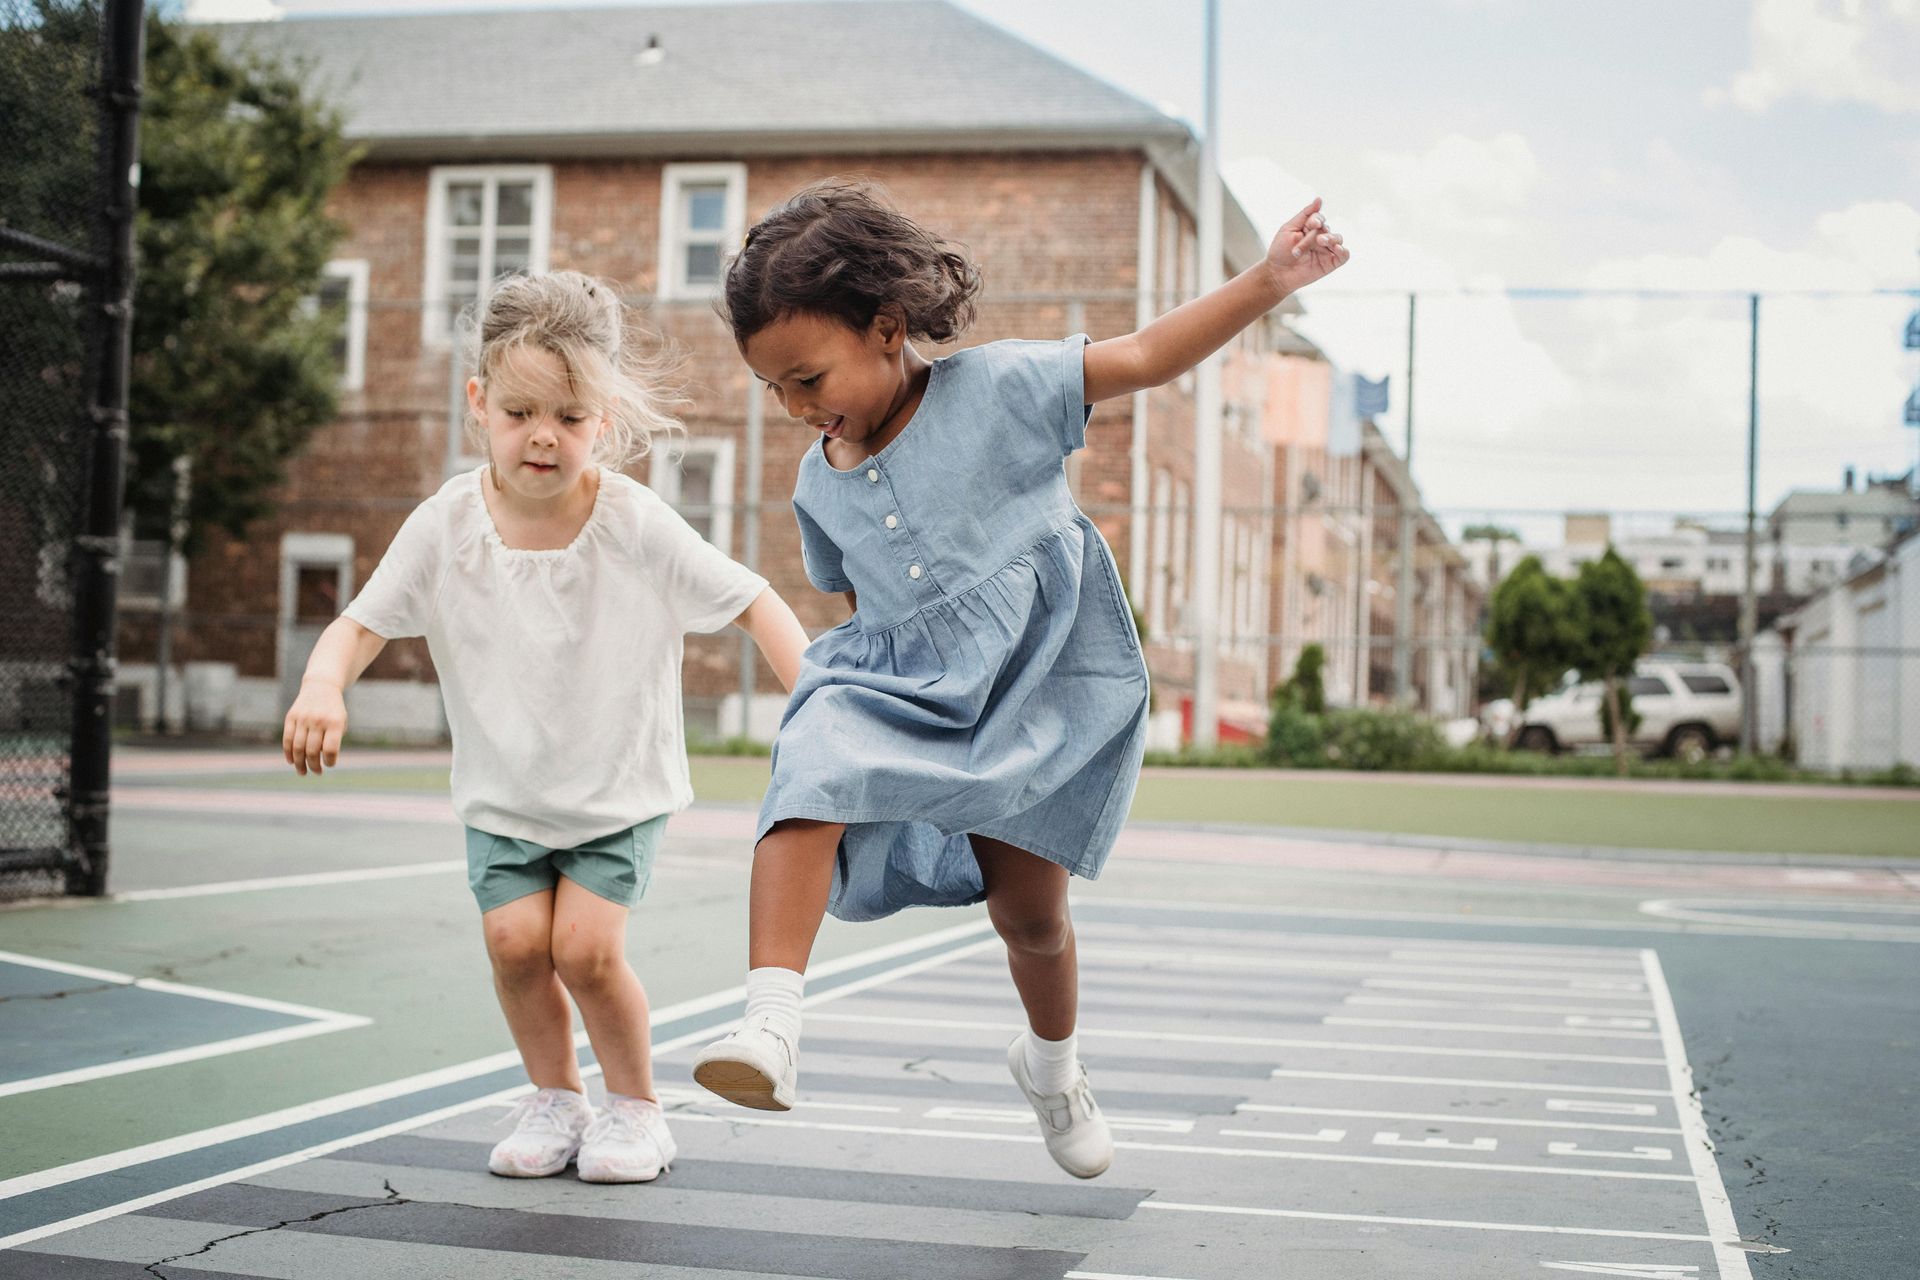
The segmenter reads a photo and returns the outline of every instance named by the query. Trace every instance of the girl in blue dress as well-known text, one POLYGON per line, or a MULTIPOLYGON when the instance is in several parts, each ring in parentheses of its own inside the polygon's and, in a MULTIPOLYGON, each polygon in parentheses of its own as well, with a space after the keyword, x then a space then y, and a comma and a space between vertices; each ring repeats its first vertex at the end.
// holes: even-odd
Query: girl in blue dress
POLYGON ((794 498, 807 576, 819 590, 845 593, 854 616, 810 644, 775 746, 750 884, 750 967, 744 1025, 696 1057, 695 1080, 739 1105, 781 1111, 794 1105, 803 974, 823 914, 866 921, 908 906, 987 903, 1030 1025, 1009 1047, 1009 1069, 1036 1112, 1049 1153, 1072 1175, 1093 1178, 1109 1167, 1113 1144, 1076 1055, 1077 967, 1068 903, 1069 876, 1097 877, 1128 811, 1143 752, 1149 678, 1110 548, 1070 495, 1063 459, 1083 444, 1092 404, 1175 380, 1298 289, 1343 264, 1349 254, 1314 202, 1283 227, 1262 263, 1133 333, 1105 340, 997 341, 929 361, 912 341, 951 342, 971 321, 981 276, 958 247, 934 237, 863 186, 831 181, 806 188, 755 225, 727 273, 723 307, 745 360, 790 415, 820 436, 801 461, 794 498))

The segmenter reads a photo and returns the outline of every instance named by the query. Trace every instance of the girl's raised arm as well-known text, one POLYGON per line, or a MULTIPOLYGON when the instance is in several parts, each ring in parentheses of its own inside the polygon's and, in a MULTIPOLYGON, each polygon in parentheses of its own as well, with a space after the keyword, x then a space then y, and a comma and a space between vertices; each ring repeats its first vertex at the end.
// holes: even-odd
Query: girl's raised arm
POLYGON ((1264 260, 1210 293, 1178 307, 1134 333, 1089 344, 1084 355, 1085 402, 1089 404, 1170 382, 1202 361, 1292 293, 1335 270, 1351 257, 1340 236, 1330 231, 1317 198, 1279 230, 1264 260))
POLYGON ((770 587, 761 592, 735 621, 754 641, 785 688, 791 692, 798 678, 802 654, 808 642, 805 631, 790 608, 774 589, 770 587))

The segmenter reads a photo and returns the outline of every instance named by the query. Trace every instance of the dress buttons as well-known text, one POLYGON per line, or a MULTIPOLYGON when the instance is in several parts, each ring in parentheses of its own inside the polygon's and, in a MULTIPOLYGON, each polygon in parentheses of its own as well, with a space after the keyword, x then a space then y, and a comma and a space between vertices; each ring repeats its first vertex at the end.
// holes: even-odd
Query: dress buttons
POLYGON ((909 567, 909 577, 916 580, 922 577, 922 567, 916 564, 909 567))
POLYGON ((866 475, 870 483, 878 483, 880 475, 877 469, 870 468, 867 472, 866 475))
POLYGON ((896 514, 888 514, 885 519, 885 525, 889 530, 897 528, 899 521, 896 514))

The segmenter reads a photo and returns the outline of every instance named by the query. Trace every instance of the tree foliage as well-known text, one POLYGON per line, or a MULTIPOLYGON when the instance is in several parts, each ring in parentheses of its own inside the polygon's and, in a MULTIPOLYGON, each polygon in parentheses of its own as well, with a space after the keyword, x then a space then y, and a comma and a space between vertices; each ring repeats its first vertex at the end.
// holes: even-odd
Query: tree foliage
POLYGON ((1548 574, 1537 557, 1527 556, 1496 587, 1490 601, 1486 639, 1505 682, 1512 690, 1516 711, 1524 711, 1531 699, 1554 688, 1567 668, 1580 665, 1581 636, 1580 601, 1571 584, 1548 574))
POLYGON ((335 111, 312 98, 297 71, 229 53, 210 34, 154 19, 148 22, 140 204, 128 501, 142 527, 163 532, 174 490, 174 460, 190 459, 193 484, 185 522, 190 544, 215 525, 237 533, 267 510, 269 495, 313 430, 333 417, 339 372, 331 348, 339 317, 321 314, 311 301, 344 228, 325 211, 327 198, 354 160, 335 111))
POLYGON ((1582 565, 1574 590, 1580 602, 1581 624, 1578 664, 1585 678, 1603 682, 1608 713, 1606 721, 1613 744, 1617 770, 1623 777, 1627 771, 1626 746, 1629 718, 1622 700, 1622 684, 1652 639, 1653 625, 1645 588, 1632 566, 1610 547, 1602 558, 1582 565))

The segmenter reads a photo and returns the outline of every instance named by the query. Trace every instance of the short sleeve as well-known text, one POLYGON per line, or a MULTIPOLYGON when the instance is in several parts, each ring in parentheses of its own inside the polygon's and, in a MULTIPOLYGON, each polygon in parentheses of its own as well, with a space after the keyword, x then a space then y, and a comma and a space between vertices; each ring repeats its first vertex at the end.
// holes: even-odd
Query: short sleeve
POLYGON ((813 518, 796 501, 794 508, 797 524, 800 532, 803 563, 808 580, 820 591, 834 593, 854 590, 853 584, 844 575, 842 552, 813 518))
POLYGON ((371 576, 341 614, 387 640, 426 635, 443 568, 444 524, 438 504, 430 501, 416 508, 402 525, 371 576))
POLYGON ((1063 456, 1086 446, 1085 431, 1093 408, 1085 402, 1084 353, 1090 338, 1083 333, 1057 341, 1006 341, 989 345, 996 398, 1025 417, 1031 414, 1033 426, 1042 430, 1063 456))
POLYGON ((640 553, 647 572, 684 631, 714 633, 735 620, 768 585, 767 580, 727 556, 693 529, 678 512, 656 497, 647 506, 640 553))

